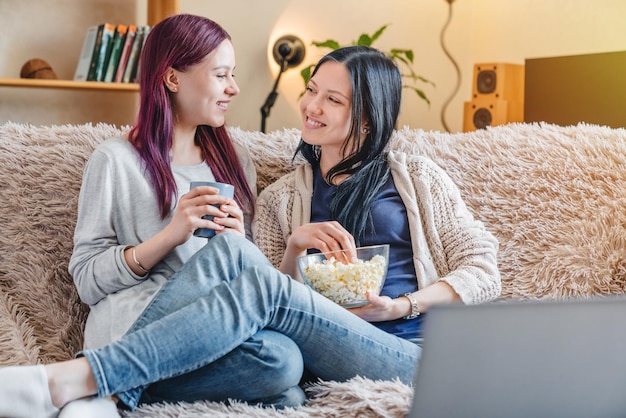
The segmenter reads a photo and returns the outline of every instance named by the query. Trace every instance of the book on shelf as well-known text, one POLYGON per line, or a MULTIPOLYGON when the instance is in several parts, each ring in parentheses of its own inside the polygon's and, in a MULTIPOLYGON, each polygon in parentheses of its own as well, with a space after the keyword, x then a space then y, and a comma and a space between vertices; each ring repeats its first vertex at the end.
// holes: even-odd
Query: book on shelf
POLYGON ((118 24, 112 41, 105 67, 103 82, 112 82, 114 78, 120 58, 124 43, 128 27, 127 25, 122 24, 118 24))
POLYGON ((87 28, 79 59, 74 76, 74 81, 94 81, 128 83, 136 82, 139 64, 139 58, 147 36, 151 28, 149 25, 119 24, 104 23, 87 28))
POLYGON ((96 68, 97 64, 102 40, 102 36, 105 24, 101 24, 96 27, 98 27, 93 49, 91 54, 91 58, 90 65, 86 81, 95 81, 96 77, 96 68))
MULTIPOLYGON (((145 26, 144 29, 144 35, 141 48, 143 49, 143 47, 145 44, 147 38, 151 30, 151 26, 145 26)), ((139 62, 138 62, 133 82, 137 81, 141 70, 139 62)))
POLYGON ((133 24, 129 25, 127 30, 126 35, 115 74, 113 80, 113 81, 119 83, 123 81, 123 77, 130 55, 134 41, 136 36, 137 26, 133 24))
POLYGON ((106 68, 105 66, 112 42, 113 37, 115 33, 116 27, 114 24, 104 23, 99 43, 97 43, 97 51, 95 65, 93 71, 93 78, 88 77, 88 81, 103 81, 106 68))
POLYGON ((134 42, 126 66, 123 77, 122 82, 126 83, 135 82, 139 58, 143 45, 145 37, 145 33, 148 26, 144 25, 138 25, 137 29, 134 42))
POLYGON ((73 80, 78 81, 86 81, 88 76, 95 47, 98 34, 99 25, 95 25, 88 28, 87 29, 80 55, 75 71, 73 80))

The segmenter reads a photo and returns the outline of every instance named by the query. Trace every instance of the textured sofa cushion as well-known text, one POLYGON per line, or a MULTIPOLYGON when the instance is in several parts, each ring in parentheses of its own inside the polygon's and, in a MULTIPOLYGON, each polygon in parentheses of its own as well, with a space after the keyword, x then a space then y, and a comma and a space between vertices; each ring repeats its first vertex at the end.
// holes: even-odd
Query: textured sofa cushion
POLYGON ((100 138, 119 132, 116 128, 106 125, 76 127, 72 126, 41 127, 7 123, 0 127, 0 194, 0 292, 6 295, 13 309, 18 310, 18 330, 25 339, 24 344, 43 362, 71 358, 82 344, 82 325, 88 309, 79 303, 73 283, 67 271, 68 260, 72 250, 77 201, 84 163, 100 138))

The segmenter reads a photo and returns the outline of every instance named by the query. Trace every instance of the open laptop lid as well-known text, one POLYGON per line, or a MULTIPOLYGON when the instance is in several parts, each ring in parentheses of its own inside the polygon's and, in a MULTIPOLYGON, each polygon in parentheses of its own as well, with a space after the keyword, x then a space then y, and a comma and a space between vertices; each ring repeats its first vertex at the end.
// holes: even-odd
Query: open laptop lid
POLYGON ((454 417, 507 417, 609 417, 626 416, 626 298, 620 296, 587 300, 516 302, 503 302, 471 306, 457 305, 443 305, 430 309, 425 322, 423 351, 414 382, 415 395, 409 418, 454 417))

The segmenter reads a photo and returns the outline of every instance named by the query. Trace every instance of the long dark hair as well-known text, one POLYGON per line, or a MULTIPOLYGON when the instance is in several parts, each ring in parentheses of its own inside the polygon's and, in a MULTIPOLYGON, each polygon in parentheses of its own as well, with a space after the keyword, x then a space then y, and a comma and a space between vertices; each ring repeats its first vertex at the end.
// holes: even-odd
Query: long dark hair
MULTIPOLYGON (((348 174, 349 178, 339 184, 329 205, 331 217, 336 220, 354 236, 358 246, 362 242, 367 224, 372 221, 369 213, 372 202, 390 174, 386 159, 386 149, 396 126, 401 104, 402 82, 399 70, 392 60, 374 48, 361 46, 351 46, 334 50, 322 58, 317 64, 313 72, 312 77, 325 62, 332 61, 343 64, 350 75, 352 86, 351 126, 342 148, 345 156, 342 161, 330 169, 326 176, 326 181, 330 183, 338 176, 348 174), (360 134, 367 121, 369 130, 364 141, 360 142, 360 134)), ((296 156, 299 152, 312 165, 319 163, 319 148, 301 140, 296 150, 296 156)))
MULTIPOLYGON (((140 57, 140 106, 137 121, 128 136, 138 152, 152 181, 162 219, 171 212, 172 203, 177 197, 177 189, 170 163, 169 152, 172 144, 173 116, 170 98, 162 77, 170 67, 183 72, 189 67, 200 62, 226 39, 230 39, 229 35, 218 23, 206 18, 188 14, 180 14, 166 18, 153 27, 147 38, 140 57)), ((201 149, 203 157, 215 176, 216 181, 233 184, 235 188, 235 199, 243 210, 253 214, 254 206, 254 197, 248 184, 231 139, 225 126, 217 127, 202 125, 196 129, 195 142, 201 149)))

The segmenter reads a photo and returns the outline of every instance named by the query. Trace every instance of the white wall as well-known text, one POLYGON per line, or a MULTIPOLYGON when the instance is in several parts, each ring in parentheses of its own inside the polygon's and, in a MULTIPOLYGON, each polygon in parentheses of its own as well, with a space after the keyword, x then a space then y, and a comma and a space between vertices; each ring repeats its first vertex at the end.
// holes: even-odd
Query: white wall
MULTIPOLYGON (((237 52, 237 79, 243 93, 231 105, 227 123, 247 129, 260 129, 260 108, 272 86, 277 68, 268 58, 268 50, 279 36, 290 33, 300 36, 307 46, 306 64, 314 62, 326 51, 311 47, 309 41, 334 38, 344 42, 352 41, 362 32, 370 33, 385 23, 392 24, 375 45, 385 49, 396 47, 413 49, 416 55, 416 71, 436 83, 436 87, 423 86, 432 103, 430 108, 409 91, 405 92, 400 125, 442 131, 441 106, 452 94, 456 81, 454 68, 440 47, 440 33, 448 17, 449 5, 446 0, 318 0, 314 2, 299 0, 230 0, 226 2, 180 0, 181 11, 204 15, 221 23, 231 33, 237 52)), ((626 50, 626 31, 622 29, 626 16, 626 2, 621 0, 454 0, 452 19, 445 36, 446 46, 461 68, 462 74, 461 88, 447 108, 445 119, 451 131, 461 131, 463 118, 463 102, 470 100, 473 65, 478 62, 505 62, 522 63, 529 58, 626 50)), ((38 57, 49 61, 61 79, 72 79, 84 32, 88 26, 108 21, 115 23, 145 23, 145 0, 26 0, 0 0, 0 24, 3 28, 0 44, 0 78, 18 77, 22 64, 31 58, 38 57)), ((0 87, 0 122, 9 120, 39 124, 95 122, 102 121, 120 124, 131 124, 135 116, 136 94, 128 93, 20 89, 0 87)), ((298 67, 283 74, 276 103, 267 122, 267 130, 300 126, 296 103, 302 88, 298 67)))
MULTIPOLYGON (((439 114, 442 101, 451 93, 454 81, 454 69, 439 46, 440 32, 447 18, 448 4, 443 0, 395 0, 388 2, 373 0, 318 0, 314 3, 302 0, 253 2, 244 0, 230 1, 228 9, 212 8, 205 3, 183 0, 180 5, 183 10, 212 17, 219 22, 231 33, 236 46, 239 71, 238 79, 245 99, 233 102, 230 122, 257 130, 260 125, 260 108, 272 86, 278 66, 268 56, 274 40, 285 34, 294 34, 301 37, 308 49, 304 64, 283 74, 280 82, 278 99, 267 121, 267 130, 301 126, 296 104, 304 86, 298 71, 307 64, 315 63, 327 50, 311 46, 311 40, 321 41, 332 38, 348 44, 362 33, 372 33, 384 24, 391 24, 374 46, 387 50, 393 47, 413 49, 416 55, 415 71, 433 81, 437 86, 421 85, 432 102, 430 107, 412 92, 406 89, 400 124, 431 129, 441 129, 439 114), (233 13, 231 8, 251 10, 245 16, 233 13), (250 66, 258 71, 248 71, 250 66)), ((455 39, 463 39, 458 32, 463 20, 467 20, 467 4, 460 3, 447 35, 447 39, 457 56, 462 59, 464 54, 455 39)), ((462 111, 462 103, 450 108, 449 115, 450 123, 460 130, 462 120, 457 114, 462 111)))

